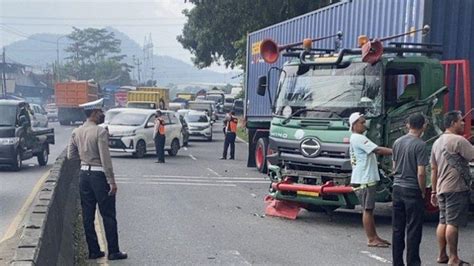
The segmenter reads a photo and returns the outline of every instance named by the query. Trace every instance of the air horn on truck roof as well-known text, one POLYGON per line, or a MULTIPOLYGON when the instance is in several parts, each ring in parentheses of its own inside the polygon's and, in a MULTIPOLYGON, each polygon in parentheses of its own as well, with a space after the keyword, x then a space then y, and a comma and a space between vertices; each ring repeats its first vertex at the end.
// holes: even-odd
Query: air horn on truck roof
POLYGON ((363 35, 359 36, 358 40, 359 46, 362 50, 362 61, 372 64, 376 63, 380 59, 382 55, 384 50, 382 42, 393 39, 403 36, 415 33, 421 31, 423 35, 429 33, 430 29, 429 25, 425 25, 422 29, 417 29, 413 30, 400 34, 390 36, 379 39, 377 38, 370 41, 367 36, 363 35))
POLYGON ((308 38, 303 40, 302 42, 298 42, 279 46, 276 42, 271 39, 266 39, 261 42, 260 47, 260 54, 266 63, 275 63, 279 57, 279 53, 283 50, 302 45, 305 50, 311 50, 312 43, 318 41, 328 39, 334 37, 342 38, 342 33, 340 30, 338 33, 333 35, 322 37, 311 39, 308 38))

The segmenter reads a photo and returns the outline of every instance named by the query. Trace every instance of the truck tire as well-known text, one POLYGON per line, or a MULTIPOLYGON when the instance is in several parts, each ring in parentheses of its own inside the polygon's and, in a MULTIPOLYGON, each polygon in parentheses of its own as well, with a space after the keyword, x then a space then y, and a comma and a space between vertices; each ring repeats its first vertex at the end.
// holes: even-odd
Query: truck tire
POLYGON ((176 156, 178 152, 180 147, 179 142, 177 139, 174 139, 171 144, 171 148, 172 149, 168 150, 168 154, 171 156, 176 156))
POLYGON ((266 158, 268 146, 268 139, 266 138, 259 138, 256 145, 255 152, 255 161, 258 172, 265 173, 267 172, 267 162, 266 158))
POLYGON ((22 167, 22 163, 21 152, 22 151, 18 150, 15 153, 15 161, 12 165, 12 167, 11 165, 13 171, 20 171, 22 167))
POLYGON ((145 156, 146 152, 146 145, 144 141, 142 140, 141 140, 137 142, 136 150, 137 151, 132 154, 135 158, 141 158, 145 156))
POLYGON ((47 165, 49 154, 49 150, 47 146, 48 145, 45 145, 42 150, 40 154, 37 157, 38 163, 40 166, 44 166, 47 165))

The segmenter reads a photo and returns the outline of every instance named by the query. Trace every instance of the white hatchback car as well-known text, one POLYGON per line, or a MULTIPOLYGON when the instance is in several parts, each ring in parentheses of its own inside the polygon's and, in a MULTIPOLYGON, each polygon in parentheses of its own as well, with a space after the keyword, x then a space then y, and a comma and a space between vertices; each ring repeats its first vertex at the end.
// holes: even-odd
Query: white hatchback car
POLYGON ((212 126, 213 122, 212 121, 206 113, 201 111, 190 111, 184 117, 188 125, 189 129, 189 133, 190 137, 194 136, 198 136, 203 137, 210 141, 212 141, 213 136, 212 131, 212 126))
MULTIPOLYGON (((155 122, 155 110, 128 108, 122 110, 112 118, 106 126, 109 132, 109 147, 111 152, 121 152, 132 153, 134 157, 141 158, 148 152, 156 152, 153 136, 155 122)), ((165 149, 170 156, 176 156, 183 142, 181 131, 182 126, 175 112, 163 110, 162 112, 165 122, 166 136, 165 149)))

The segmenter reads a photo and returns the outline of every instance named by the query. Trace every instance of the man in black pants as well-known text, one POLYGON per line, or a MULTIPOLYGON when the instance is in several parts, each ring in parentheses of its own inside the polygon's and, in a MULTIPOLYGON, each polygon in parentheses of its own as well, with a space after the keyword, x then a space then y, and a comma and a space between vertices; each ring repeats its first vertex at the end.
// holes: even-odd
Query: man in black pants
POLYGON ((235 111, 231 111, 226 117, 224 120, 224 126, 225 124, 224 131, 225 136, 224 145, 223 156, 219 159, 224 160, 226 160, 227 156, 228 147, 230 146, 230 160, 234 160, 235 156, 235 143, 236 135, 238 120, 235 116, 235 111))
POLYGON ((393 201, 392 216, 392 224, 393 228, 392 245, 393 265, 405 265, 403 259, 403 255, 405 247, 405 229, 407 238, 406 243, 407 250, 406 257, 406 261, 407 265, 421 265, 421 261, 419 253, 419 248, 422 237, 422 230, 424 207, 424 202, 426 187, 426 176, 425 168, 429 163, 429 154, 425 142, 420 138, 426 127, 425 119, 422 114, 417 113, 409 116, 407 125, 409 132, 395 141, 393 147, 393 156, 394 180, 392 197, 393 201))
POLYGON ((118 260, 127 258, 127 254, 119 250, 116 214, 116 198, 117 186, 115 182, 112 164, 108 144, 108 135, 107 130, 97 125, 104 122, 104 116, 102 109, 103 99, 99 100, 81 105, 87 117, 87 121, 80 127, 75 129, 72 133, 71 139, 68 147, 67 158, 73 160, 78 158, 81 162, 79 185, 84 226, 86 239, 89 251, 89 259, 97 259, 105 256, 104 252, 100 250, 94 224, 97 203, 103 220, 108 247, 108 260, 118 260))
POLYGON ((165 133, 165 122, 162 116, 162 111, 158 110, 157 109, 156 114, 154 133, 154 139, 157 157, 157 162, 155 163, 165 163, 164 147, 166 138, 165 133))

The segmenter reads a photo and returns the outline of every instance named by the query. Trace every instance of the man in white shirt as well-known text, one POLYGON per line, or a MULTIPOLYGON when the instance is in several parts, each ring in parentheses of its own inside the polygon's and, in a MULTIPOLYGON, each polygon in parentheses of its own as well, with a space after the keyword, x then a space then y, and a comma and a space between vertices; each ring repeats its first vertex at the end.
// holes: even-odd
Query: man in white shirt
POLYGON ((355 192, 358 198, 363 211, 363 224, 368 240, 368 247, 380 247, 387 248, 390 244, 390 242, 379 237, 376 231, 373 211, 375 207, 376 187, 380 179, 379 174, 376 155, 391 155, 393 151, 389 148, 381 147, 371 141, 363 134, 366 130, 365 124, 366 120, 362 114, 355 112, 349 118, 350 129, 352 133, 350 140, 350 152, 352 168, 351 183, 354 187, 355 192))

